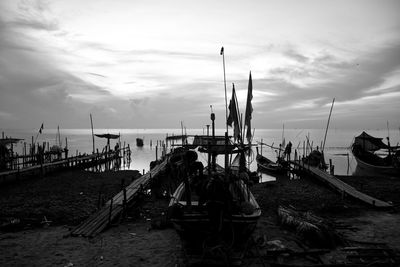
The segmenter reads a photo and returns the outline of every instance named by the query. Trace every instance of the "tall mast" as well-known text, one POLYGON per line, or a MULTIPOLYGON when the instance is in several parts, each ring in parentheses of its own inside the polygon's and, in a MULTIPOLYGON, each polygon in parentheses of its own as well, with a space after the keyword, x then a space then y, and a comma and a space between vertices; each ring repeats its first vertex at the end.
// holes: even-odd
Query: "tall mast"
POLYGON ((227 124, 228 116, 227 95, 226 82, 225 61, 224 52, 224 47, 222 46, 221 48, 220 55, 222 55, 223 59, 223 64, 224 82, 225 101, 226 118, 225 119, 226 128, 225 137, 225 167, 224 165, 225 171, 225 177, 227 180, 227 176, 228 160, 229 162, 228 155, 228 150, 227 152, 228 146, 228 122, 227 124))
POLYGON ((324 140, 322 148, 322 154, 324 151, 325 143, 326 141, 327 133, 330 121, 332 111, 335 100, 335 98, 333 98, 333 99, 329 115, 327 124, 325 133, 324 140))
POLYGON ((224 79, 224 83, 225 99, 225 103, 226 117, 226 121, 225 119, 226 125, 226 132, 228 132, 228 123, 227 125, 228 114, 227 97, 226 80, 225 63, 224 51, 224 47, 222 47, 220 53, 221 56, 222 54, 223 62, 223 67, 224 79))
POLYGON ((92 135, 92 144, 93 148, 92 152, 94 155, 95 151, 95 143, 94 136, 93 125, 92 114, 90 114, 91 127, 92 135))

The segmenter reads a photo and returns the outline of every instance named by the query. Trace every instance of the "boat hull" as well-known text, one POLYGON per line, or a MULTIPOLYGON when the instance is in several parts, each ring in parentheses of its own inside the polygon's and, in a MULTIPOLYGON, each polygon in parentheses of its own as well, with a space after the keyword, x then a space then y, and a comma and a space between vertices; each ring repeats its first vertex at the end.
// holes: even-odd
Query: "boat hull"
POLYGON ((369 176, 390 176, 400 178, 400 169, 393 166, 379 166, 370 164, 362 160, 356 156, 355 157, 357 164, 356 174, 359 174, 369 176))
POLYGON ((273 162, 267 158, 264 157, 258 154, 256 158, 258 170, 262 172, 264 172, 268 174, 282 174, 285 172, 285 168, 281 165, 273 162))
MULTIPOLYGON (((170 220, 177 232, 183 240, 190 242, 195 242, 201 244, 207 240, 213 238, 217 235, 225 242, 233 245, 243 243, 249 238, 256 228, 258 219, 261 215, 261 210, 253 195, 248 190, 248 201, 252 206, 254 212, 243 214, 245 213, 224 214, 220 222, 220 227, 216 230, 215 222, 213 223, 207 210, 207 204, 200 204, 196 201, 192 201, 190 207, 186 205, 186 201, 182 201, 182 197, 185 189, 184 183, 181 183, 176 190, 169 204, 169 214, 170 220)), ((241 181, 243 186, 245 184, 241 181)))
POLYGON ((383 158, 379 157, 373 153, 363 150, 358 147, 353 145, 352 148, 352 153, 356 159, 357 165, 356 173, 361 175, 372 176, 383 176, 400 177, 400 166, 395 166, 394 162, 396 158, 390 159, 389 157, 383 158))

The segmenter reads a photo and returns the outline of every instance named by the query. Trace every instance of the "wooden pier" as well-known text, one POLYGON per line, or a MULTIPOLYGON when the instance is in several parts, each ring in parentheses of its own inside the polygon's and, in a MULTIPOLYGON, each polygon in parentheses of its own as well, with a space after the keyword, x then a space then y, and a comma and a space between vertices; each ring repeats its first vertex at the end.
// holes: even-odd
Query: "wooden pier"
POLYGON ((126 209, 127 205, 131 204, 135 199, 138 194, 149 187, 150 181, 158 175, 165 170, 168 160, 168 156, 164 161, 156 166, 151 170, 134 181, 117 194, 103 207, 71 231, 71 236, 94 237, 102 231, 122 212, 126 209))
POLYGON ((316 167, 311 166, 307 164, 302 161, 291 161, 290 163, 294 168, 304 172, 314 177, 328 185, 333 188, 337 191, 342 194, 346 194, 365 203, 373 206, 377 208, 389 208, 393 207, 393 205, 384 201, 374 198, 366 194, 359 191, 353 187, 342 181, 336 177, 316 167))
POLYGON ((120 160, 122 155, 129 154, 127 151, 129 147, 124 148, 116 151, 111 150, 101 153, 96 153, 88 155, 77 156, 69 157, 63 159, 50 162, 46 162, 40 161, 40 163, 34 165, 20 168, 18 164, 17 169, 0 172, 0 183, 3 183, 19 179, 23 175, 43 175, 50 172, 70 168, 88 168, 100 165, 101 164, 106 164, 112 161, 120 160))

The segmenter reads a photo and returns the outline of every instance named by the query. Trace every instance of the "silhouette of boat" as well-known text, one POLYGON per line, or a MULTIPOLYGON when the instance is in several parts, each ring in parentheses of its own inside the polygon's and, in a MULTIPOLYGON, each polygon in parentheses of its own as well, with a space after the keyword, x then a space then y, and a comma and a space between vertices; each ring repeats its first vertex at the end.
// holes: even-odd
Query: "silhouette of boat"
POLYGON ((136 138, 136 145, 139 147, 143 147, 144 144, 143 139, 139 138, 136 138))
POLYGON ((258 219, 261 215, 261 210, 255 198, 248 187, 249 177, 244 166, 230 166, 226 169, 215 163, 217 155, 231 156, 238 153, 245 158, 245 149, 239 145, 232 144, 227 136, 216 136, 195 136, 193 143, 183 147, 184 153, 180 152, 181 158, 172 160, 178 166, 174 167, 179 175, 178 179, 182 181, 174 193, 169 204, 169 217, 176 230, 183 240, 203 244, 203 247, 225 244, 229 247, 244 243, 249 238, 256 227, 258 219), (208 166, 204 167, 202 162, 198 161, 198 155, 194 148, 208 154, 208 166))
POLYGON ((355 137, 354 143, 352 145, 351 150, 357 162, 357 167, 361 172, 370 174, 371 175, 385 175, 391 176, 400 177, 400 148, 397 146, 392 148, 388 139, 388 146, 381 140, 384 138, 377 138, 370 135, 363 131, 359 136, 355 137))
POLYGON ((280 174, 284 173, 287 169, 285 165, 278 161, 276 162, 274 162, 266 157, 260 154, 259 155, 258 146, 256 149, 257 153, 256 158, 257 166, 259 171, 264 172, 268 174, 280 174))

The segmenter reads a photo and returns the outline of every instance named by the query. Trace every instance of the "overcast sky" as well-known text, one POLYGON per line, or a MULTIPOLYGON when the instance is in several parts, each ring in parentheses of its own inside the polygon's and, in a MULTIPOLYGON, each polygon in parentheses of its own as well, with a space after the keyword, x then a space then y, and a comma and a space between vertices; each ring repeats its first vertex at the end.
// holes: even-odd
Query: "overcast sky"
POLYGON ((249 71, 253 79, 253 126, 259 128, 301 128, 325 128, 332 100, 336 98, 331 121, 332 128, 385 129, 388 121, 392 129, 400 126, 400 1, 308 0, 242 0, 130 0, 123 1, 101 0, 76 0, 32 1, 0 0, 0 128, 38 128, 43 121, 48 128, 90 128, 90 112, 97 128, 179 128, 182 120, 188 128, 202 128, 209 123, 210 104, 217 115, 217 127, 224 128, 225 106, 222 57, 220 53, 221 46, 225 46, 226 77, 229 98, 234 82, 241 110, 244 114, 249 71))

